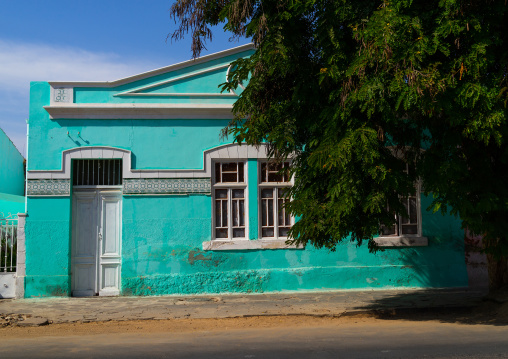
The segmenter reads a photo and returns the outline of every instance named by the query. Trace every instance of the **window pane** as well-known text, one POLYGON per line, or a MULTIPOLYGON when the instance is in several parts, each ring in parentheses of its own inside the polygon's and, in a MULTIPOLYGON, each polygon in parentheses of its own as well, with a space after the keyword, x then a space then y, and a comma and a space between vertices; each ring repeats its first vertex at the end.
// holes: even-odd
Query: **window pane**
POLYGON ((221 168, 220 163, 215 163, 215 179, 216 183, 220 183, 221 181, 221 168))
POLYGON ((238 201, 233 201, 232 204, 232 221, 233 227, 237 227, 238 225, 239 219, 239 215, 238 211, 239 211, 238 205, 238 201))
POLYGON ((381 235, 396 235, 396 227, 394 226, 391 227, 381 226, 381 235))
POLYGON ((245 236, 245 229, 243 228, 234 228, 233 231, 233 237, 236 238, 244 238, 245 236))
POLYGON ((221 201, 216 201, 215 208, 215 214, 216 224, 215 222, 216 227, 220 227, 221 225, 221 201))
POLYGON ((244 163, 240 162, 239 164, 238 162, 238 182, 243 183, 244 181, 244 163))
POLYGON ((287 237, 287 235, 289 231, 290 227, 279 227, 279 237, 287 237))
POLYGON ((244 200, 241 200, 240 202, 239 200, 240 217, 240 226, 245 226, 245 213, 244 204, 244 200))
POLYGON ((283 208, 284 203, 283 199, 278 199, 278 216, 279 226, 287 224, 285 222, 285 217, 284 213, 285 211, 284 206, 283 208))
POLYGON ((415 223, 417 223, 417 215, 416 198, 414 197, 410 197, 409 200, 409 214, 410 222, 414 224, 415 223))
POLYGON ((216 199, 227 199, 227 189, 218 189, 215 191, 215 195, 216 199))
POLYGON ((402 225, 402 234, 417 234, 417 226, 416 224, 413 224, 409 225, 402 225))
POLYGON ((228 236, 228 230, 226 229, 216 229, 216 238, 227 238, 228 236))
POLYGON ((266 182, 267 180, 266 173, 267 175, 267 164, 266 162, 262 162, 261 165, 261 182, 266 182))
POLYGON ((237 173, 224 173, 223 171, 222 178, 222 182, 225 183, 237 183, 237 173))
MULTIPOLYGON (((409 214, 408 198, 404 198, 403 201, 404 208, 405 208, 407 213, 409 214)), ((406 224, 410 222, 409 221, 408 217, 400 215, 402 224, 406 224)))
POLYGON ((222 227, 227 227, 228 225, 228 210, 227 201, 222 201, 222 227))
POLYGON ((222 171, 225 172, 237 172, 237 162, 226 162, 222 163, 222 171))
POLYGON ((274 214, 273 216, 274 210, 274 204, 272 199, 268 199, 267 201, 268 213, 268 224, 269 226, 273 226, 274 224, 274 214))
POLYGON ((233 189, 232 192, 232 198, 235 199, 237 198, 242 199, 244 198, 244 190, 242 189, 233 189))
POLYGON ((268 182, 282 182, 283 177, 281 176, 283 175, 278 172, 269 172, 268 175, 268 182))
POLYGON ((263 227, 267 225, 267 218, 268 214, 267 209, 267 200, 262 200, 262 225, 263 227))
POLYGON ((261 193, 261 197, 264 198, 273 198, 273 188, 268 188, 266 189, 262 189, 261 193))
POLYGON ((274 229, 272 228, 262 228, 262 237, 274 237, 274 229))

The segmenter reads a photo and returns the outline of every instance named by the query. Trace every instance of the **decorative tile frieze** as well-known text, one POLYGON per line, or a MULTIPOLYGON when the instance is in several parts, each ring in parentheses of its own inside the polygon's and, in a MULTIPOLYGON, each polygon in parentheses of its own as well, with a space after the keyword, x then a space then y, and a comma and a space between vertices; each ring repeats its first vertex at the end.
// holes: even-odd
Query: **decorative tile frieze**
POLYGON ((123 195, 136 194, 211 194, 211 178, 170 178, 162 179, 158 178, 156 179, 124 179, 123 186, 123 195))
POLYGON ((27 196, 70 196, 70 180, 66 179, 50 179, 32 180, 28 179, 27 182, 27 196))

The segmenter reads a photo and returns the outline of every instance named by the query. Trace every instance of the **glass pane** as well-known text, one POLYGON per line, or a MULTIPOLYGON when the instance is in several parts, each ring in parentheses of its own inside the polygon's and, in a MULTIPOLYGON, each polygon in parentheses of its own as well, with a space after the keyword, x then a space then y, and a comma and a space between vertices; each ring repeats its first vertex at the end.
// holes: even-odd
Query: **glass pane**
POLYGON ((242 189, 233 189, 232 198, 236 199, 237 198, 243 199, 244 197, 244 190, 242 189))
POLYGON ((237 183, 237 173, 224 173, 223 171, 222 178, 222 182, 225 183, 237 183))
POLYGON ((274 205, 273 200, 269 199, 268 201, 267 199, 268 211, 268 224, 269 226, 273 226, 274 224, 274 214, 273 216, 274 210, 274 205))
POLYGON ((381 228, 381 235, 396 235, 396 226, 389 227, 383 226, 381 228))
POLYGON ((285 162, 283 167, 284 169, 283 176, 283 180, 284 182, 288 182, 290 181, 289 170, 289 162, 285 162))
MULTIPOLYGON (((403 201, 404 208, 405 208, 408 214, 409 214, 408 198, 404 198, 403 201)), ((409 222, 409 221, 408 217, 400 215, 401 221, 401 223, 404 224, 408 224, 409 222)))
POLYGON ((243 183, 244 181, 244 163, 240 162, 239 164, 238 162, 238 182, 243 183))
POLYGON ((245 226, 245 213, 244 204, 244 200, 240 200, 239 202, 240 216, 240 226, 245 226))
POLYGON ((261 197, 264 198, 273 198, 273 190, 272 188, 268 188, 266 189, 262 189, 261 192, 261 197))
POLYGON ((267 200, 262 200, 261 206, 262 210, 262 226, 266 226, 267 224, 267 200))
POLYGON ((228 230, 226 229, 216 229, 216 238, 227 238, 228 236, 228 230))
POLYGON ((281 173, 275 172, 269 172, 268 175, 268 182, 282 182, 283 178, 281 173))
POLYGON ((216 227, 220 227, 221 225, 221 201, 216 201, 215 206, 215 217, 216 221, 215 222, 216 227))
POLYGON ((272 228, 262 228, 262 237, 274 237, 274 229, 272 228))
POLYGON ((285 218, 283 205, 284 203, 283 199, 278 199, 278 216, 279 226, 281 225, 285 225, 286 223, 284 222, 285 218))
POLYGON ((411 224, 413 225, 403 225, 402 228, 402 234, 417 234, 417 225, 415 224, 411 224))
POLYGON ((261 164, 261 182, 266 182, 267 180, 267 163, 263 162, 261 164))
POLYGON ((222 203, 222 227, 227 227, 228 225, 228 214, 227 201, 221 201, 222 203))
POLYGON ((220 163, 215 163, 215 179, 216 183, 220 183, 221 181, 221 172, 220 163))
POLYGON ((409 212, 410 222, 414 224, 415 223, 417 223, 417 217, 416 198, 414 197, 410 197, 409 200, 409 212))
POLYGON ((215 195, 216 199, 227 199, 227 189, 218 189, 215 191, 215 195))
POLYGON ((236 227, 237 227, 239 222, 238 220, 239 215, 238 210, 239 210, 238 201, 233 201, 232 206, 233 206, 232 210, 232 214, 233 226, 236 227))
POLYGON ((279 227, 279 237, 287 237, 287 235, 289 231, 290 227, 279 227))
POLYGON ((225 172, 237 172, 237 162, 226 162, 222 163, 222 171, 225 172))
POLYGON ((245 229, 243 228, 234 228, 233 231, 233 237, 236 238, 244 238, 245 236, 245 229))

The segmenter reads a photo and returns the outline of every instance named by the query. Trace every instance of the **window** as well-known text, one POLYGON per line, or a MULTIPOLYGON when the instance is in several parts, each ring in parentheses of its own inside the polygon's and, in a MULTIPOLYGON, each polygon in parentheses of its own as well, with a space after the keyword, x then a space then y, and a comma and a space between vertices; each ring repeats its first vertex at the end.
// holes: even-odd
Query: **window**
POLYGON ((382 226, 381 229, 381 236, 421 236, 421 216, 419 212, 420 206, 419 196, 420 192, 418 188, 415 188, 415 192, 408 196, 402 198, 404 206, 407 212, 408 216, 395 213, 395 222, 392 227, 382 226))
MULTIPOLYGON (((404 197, 400 197, 408 216, 397 213, 393 213, 395 221, 392 227, 381 225, 380 234, 379 240, 377 240, 378 245, 387 246, 412 245, 427 245, 427 239, 422 236, 422 232, 421 209, 420 205, 421 187, 420 183, 417 181, 414 187, 414 192, 404 197), (395 238, 404 238, 406 237, 413 238, 413 240, 407 241, 399 241, 395 238), (394 237, 393 241, 389 240, 394 237)), ((408 169, 407 164, 405 172, 407 173, 408 169)))
POLYGON ((288 232, 293 223, 293 218, 286 212, 285 205, 288 200, 285 196, 285 193, 291 185, 291 181, 289 173, 289 162, 278 164, 270 162, 261 162, 260 165, 259 197, 261 237, 264 238, 282 239, 287 237, 288 232))
POLYGON ((215 162, 215 179, 213 187, 214 197, 214 235, 216 239, 242 239, 246 238, 246 195, 245 166, 245 162, 215 162))
POLYGON ((122 185, 122 160, 118 159, 73 159, 73 186, 115 186, 122 185))

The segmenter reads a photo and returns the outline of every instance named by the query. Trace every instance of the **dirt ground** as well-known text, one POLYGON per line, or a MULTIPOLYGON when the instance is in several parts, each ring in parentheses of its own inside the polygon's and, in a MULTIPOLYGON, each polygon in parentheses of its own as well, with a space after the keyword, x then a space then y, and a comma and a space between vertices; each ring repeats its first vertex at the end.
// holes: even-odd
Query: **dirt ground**
POLYGON ((278 316, 259 316, 213 319, 190 319, 110 321, 102 322, 80 322, 60 324, 50 324, 33 327, 25 327, 4 323, 0 328, 0 338, 11 338, 82 335, 91 335, 109 333, 130 333, 128 334, 203 332, 215 332, 227 330, 261 329, 266 328, 291 327, 305 328, 330 326, 335 327, 357 325, 375 325, 399 323, 403 321, 407 324, 413 323, 417 325, 426 322, 446 323, 471 325, 476 324, 485 324, 499 326, 508 326, 508 290, 489 295, 479 306, 472 308, 396 309, 396 311, 373 311, 365 313, 351 313, 335 317, 331 316, 290 315, 278 316))
POLYGON ((0 329, 0 338, 19 338, 28 337, 92 335, 108 333, 127 333, 131 334, 140 333, 172 333, 195 332, 214 332, 228 330, 234 330, 289 327, 309 328, 314 327, 335 327, 361 325, 388 325, 402 321, 407 325, 412 323, 416 326, 424 322, 449 323, 470 325, 477 324, 508 325, 508 303, 500 304, 487 302, 475 309, 455 309, 451 310, 447 308, 428 310, 400 310, 396 312, 388 311, 330 317, 300 316, 261 316, 215 319, 183 319, 161 320, 112 321, 102 322, 52 324, 35 327, 6 326, 0 329))

